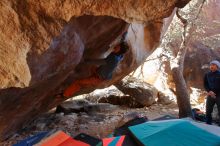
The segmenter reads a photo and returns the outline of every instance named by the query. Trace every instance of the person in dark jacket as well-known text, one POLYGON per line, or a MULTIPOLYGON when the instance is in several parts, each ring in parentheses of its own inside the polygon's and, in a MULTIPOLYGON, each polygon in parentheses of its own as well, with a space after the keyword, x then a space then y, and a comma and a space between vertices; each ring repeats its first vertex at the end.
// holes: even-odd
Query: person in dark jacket
MULTIPOLYGON (((210 62, 210 68, 209 66, 210 71, 209 72, 205 74, 204 81, 204 86, 208 96, 207 95, 206 106, 206 123, 208 124, 212 124, 212 114, 214 105, 217 104, 219 118, 220 116, 220 70, 219 72, 220 66, 220 62, 216 60, 214 60, 210 62)), ((220 126, 220 123, 219 124, 220 126)))
POLYGON ((68 88, 64 90, 64 92, 62 96, 66 97, 70 97, 74 95, 74 93, 78 92, 81 88, 99 84, 105 80, 109 80, 112 79, 112 75, 119 62, 122 60, 123 56, 127 51, 129 48, 126 42, 119 42, 121 43, 115 46, 113 51, 104 59, 101 61, 103 62, 102 65, 100 65, 90 77, 85 78, 74 81, 68 88))

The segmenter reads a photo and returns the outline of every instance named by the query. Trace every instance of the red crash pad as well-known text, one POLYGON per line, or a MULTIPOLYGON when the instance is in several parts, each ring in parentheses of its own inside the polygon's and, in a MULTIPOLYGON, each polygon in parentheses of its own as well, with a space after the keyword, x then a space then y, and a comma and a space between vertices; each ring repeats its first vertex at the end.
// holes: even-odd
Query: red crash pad
POLYGON ((103 142, 103 146, 123 146, 123 141, 124 143, 125 136, 120 136, 116 137, 106 138, 102 140, 103 142))
POLYGON ((68 135, 62 131, 59 131, 55 133, 49 137, 38 144, 35 146, 91 146, 87 144, 80 141, 75 140, 68 135))

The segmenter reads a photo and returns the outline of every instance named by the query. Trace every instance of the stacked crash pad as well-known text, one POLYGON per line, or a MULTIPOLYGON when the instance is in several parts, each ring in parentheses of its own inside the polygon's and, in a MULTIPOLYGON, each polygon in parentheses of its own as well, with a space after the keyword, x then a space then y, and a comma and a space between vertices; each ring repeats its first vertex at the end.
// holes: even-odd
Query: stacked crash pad
POLYGON ((178 120, 155 121, 152 121, 130 127, 129 128, 134 137, 138 142, 140 146, 220 146, 220 137, 205 130, 198 127, 187 120, 182 120, 178 119, 178 120))
POLYGON ((144 117, 138 117, 136 118, 135 118, 127 122, 123 125, 122 126, 115 129, 113 135, 114 136, 118 136, 125 135, 125 138, 123 144, 125 146, 136 146, 137 144, 134 138, 132 138, 132 136, 129 130, 129 127, 132 126, 144 123, 148 121, 148 119, 144 117))
POLYGON ((147 119, 142 118, 138 118, 131 120, 120 127, 116 128, 111 137, 105 138, 101 140, 91 136, 82 133, 73 138, 61 131, 59 131, 49 136, 45 136, 46 133, 42 133, 31 137, 24 140, 20 142, 18 146, 29 146, 34 143, 35 143, 44 136, 46 137, 34 146, 220 146, 220 128, 215 126, 195 122, 188 120, 176 119, 172 119, 176 117, 174 117, 165 115, 165 116, 155 119, 155 121, 147 121, 147 119), (170 118, 172 120, 166 120, 170 118))
POLYGON ((81 133, 74 137, 75 140, 78 140, 88 144, 92 146, 96 146, 101 143, 101 140, 97 138, 91 136, 84 133, 81 133))
POLYGON ((90 146, 90 145, 80 141, 76 140, 72 138, 68 135, 62 131, 59 131, 55 133, 41 142, 35 145, 36 146, 90 146))
POLYGON ((123 144, 125 139, 125 136, 119 136, 117 137, 104 138, 102 141, 102 145, 105 146, 127 146, 123 144))
POLYGON ((31 146, 38 143, 39 142, 49 133, 47 132, 42 132, 38 133, 23 140, 22 139, 19 143, 12 145, 15 146, 31 146))

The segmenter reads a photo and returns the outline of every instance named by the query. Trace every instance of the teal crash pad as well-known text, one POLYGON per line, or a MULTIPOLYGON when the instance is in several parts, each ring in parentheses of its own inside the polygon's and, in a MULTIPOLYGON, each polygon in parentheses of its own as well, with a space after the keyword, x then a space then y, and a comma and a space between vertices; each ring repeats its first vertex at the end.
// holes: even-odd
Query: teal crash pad
POLYGON ((188 121, 184 120, 168 120, 170 121, 156 122, 148 122, 134 126, 129 127, 129 129, 141 145, 148 146, 220 146, 220 137, 219 137, 192 124, 188 121))

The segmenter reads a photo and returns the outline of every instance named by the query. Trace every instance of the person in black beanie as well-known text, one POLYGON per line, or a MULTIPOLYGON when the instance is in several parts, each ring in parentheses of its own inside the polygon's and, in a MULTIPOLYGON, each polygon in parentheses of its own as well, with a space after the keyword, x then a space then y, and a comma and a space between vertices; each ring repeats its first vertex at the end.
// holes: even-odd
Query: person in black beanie
MULTIPOLYGON (((208 96, 207 95, 206 106, 206 123, 208 124, 212 124, 212 114, 214 105, 217 104, 219 118, 220 116, 220 70, 219 72, 220 66, 220 62, 216 60, 214 60, 210 62, 210 68, 209 66, 210 71, 209 72, 205 74, 204 81, 204 86, 208 96)), ((220 125, 220 121, 218 121, 219 127, 220 125)))

